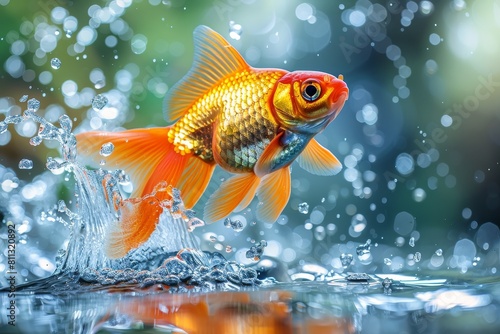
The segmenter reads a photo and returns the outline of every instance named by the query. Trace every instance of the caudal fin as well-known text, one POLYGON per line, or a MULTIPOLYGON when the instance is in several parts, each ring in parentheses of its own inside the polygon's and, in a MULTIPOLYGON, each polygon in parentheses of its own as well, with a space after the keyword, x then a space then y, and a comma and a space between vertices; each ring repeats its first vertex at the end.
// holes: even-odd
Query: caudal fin
POLYGON ((158 196, 151 195, 157 185, 162 182, 175 186, 178 182, 191 155, 183 155, 176 153, 173 146, 167 139, 169 128, 149 128, 147 129, 137 129, 118 132, 85 132, 77 135, 77 148, 79 157, 83 157, 84 163, 96 167, 100 167, 100 160, 106 161, 104 167, 108 169, 123 169, 129 176, 134 186, 134 190, 129 200, 125 200, 119 205, 120 215, 120 221, 111 229, 108 237, 107 254, 110 258, 116 258, 124 256, 127 252, 147 241, 149 237, 156 227, 162 210, 158 196), (113 144, 114 150, 110 155, 105 157, 100 154, 101 147, 108 143, 113 144))
POLYGON ((134 186, 134 190, 131 197, 141 197, 151 193, 156 185, 161 181, 165 181, 169 184, 175 185, 181 176, 189 155, 181 155, 175 152, 173 145, 168 142, 168 136, 169 127, 157 128, 136 129, 117 132, 103 132, 95 131, 76 134, 78 155, 84 163, 96 168, 101 167, 108 169, 123 169, 129 176, 134 186), (114 148, 112 153, 108 156, 101 156, 100 151, 102 146, 108 143, 113 144, 114 148), (104 161, 104 166, 100 165, 100 161, 104 161))

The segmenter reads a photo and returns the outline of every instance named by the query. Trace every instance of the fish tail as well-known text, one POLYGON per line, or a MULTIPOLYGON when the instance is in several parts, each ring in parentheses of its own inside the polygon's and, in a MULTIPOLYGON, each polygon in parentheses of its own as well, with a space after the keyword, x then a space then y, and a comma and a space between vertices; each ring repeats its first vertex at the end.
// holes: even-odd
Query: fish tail
MULTIPOLYGON (((109 169, 114 168, 123 169, 129 176, 135 188, 130 199, 122 201, 119 206, 120 213, 120 220, 111 229, 108 237, 107 256, 111 258, 117 258, 125 256, 128 252, 146 242, 156 227, 163 209, 160 204, 169 194, 157 191, 157 186, 162 183, 174 186, 179 182, 186 167, 193 156, 189 154, 182 155, 176 152, 173 145, 168 140, 168 134, 169 128, 159 128, 137 129, 118 132, 90 132, 77 134, 77 148, 79 157, 83 157, 84 162, 94 167, 99 167, 99 161, 105 160, 105 167, 109 169), (111 155, 104 157, 99 154, 102 145, 111 143, 115 146, 111 155)), ((189 184, 185 180, 182 185, 189 184)), ((194 192, 200 189, 193 189, 194 192)), ((195 201, 199 198, 195 196, 195 201)))

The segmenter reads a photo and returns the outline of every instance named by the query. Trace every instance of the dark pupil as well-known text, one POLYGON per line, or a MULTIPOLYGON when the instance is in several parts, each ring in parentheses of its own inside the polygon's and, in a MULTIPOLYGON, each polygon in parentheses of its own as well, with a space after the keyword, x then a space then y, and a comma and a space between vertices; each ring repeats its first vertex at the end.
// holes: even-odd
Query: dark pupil
POLYGON ((305 88, 305 92, 307 96, 312 97, 317 93, 317 88, 313 85, 309 85, 305 88))

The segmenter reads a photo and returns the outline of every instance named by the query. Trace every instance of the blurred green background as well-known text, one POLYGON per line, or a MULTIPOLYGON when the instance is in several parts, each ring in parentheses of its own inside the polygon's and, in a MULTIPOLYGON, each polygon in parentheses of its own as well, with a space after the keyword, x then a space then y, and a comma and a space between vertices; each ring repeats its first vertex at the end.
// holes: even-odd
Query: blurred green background
MULTIPOLYGON (((487 272, 495 274, 499 261, 500 177, 500 0, 455 1, 288 1, 240 0, 190 1, 186 0, 42 1, 0 1, 0 117, 21 113, 27 105, 19 100, 24 94, 41 102, 40 114, 54 122, 62 112, 72 117, 78 130, 131 128, 163 125, 162 100, 167 90, 190 69, 193 52, 192 31, 200 24, 207 25, 227 38, 253 67, 275 67, 290 70, 315 70, 344 75, 350 90, 350 97, 340 115, 318 139, 344 163, 344 169, 339 175, 331 177, 312 176, 293 164, 292 196, 281 220, 273 226, 252 225, 251 213, 242 218, 248 220, 246 229, 239 234, 227 229, 221 223, 195 230, 205 249, 221 251, 230 244, 237 259, 244 262, 243 250, 256 240, 272 240, 268 254, 279 258, 291 266, 309 261, 341 270, 338 259, 340 253, 355 253, 355 247, 370 239, 372 244, 386 244, 387 248, 379 247, 378 260, 399 258, 393 265, 386 261, 387 270, 415 269, 419 266, 432 269, 461 267, 462 271, 477 265, 476 256, 497 253, 488 261, 479 262, 487 272), (110 101, 101 114, 91 109, 91 100, 97 94, 104 94, 110 101), (461 239, 471 240, 475 251, 461 255, 461 239), (432 258, 440 248, 446 261, 433 263, 432 258), (422 255, 422 262, 412 261, 416 250, 422 255), (50 65, 53 58, 61 60, 59 69, 50 65), (466 264, 456 265, 459 256, 465 256, 466 264), (309 205, 307 212, 298 209, 301 202, 309 205)), ((0 136, 0 164, 13 170, 22 181, 29 182, 45 170, 45 161, 54 147, 28 145, 28 138, 36 134, 36 127, 28 124, 12 127, 0 136), (34 169, 21 170, 16 166, 23 157, 34 161, 34 169)), ((227 174, 218 169, 202 203, 227 174)), ((0 206, 8 217, 8 195, 0 206)), ((358 260, 359 264, 374 269, 371 261, 358 260)), ((31 239, 44 238, 43 234, 34 230, 31 239)), ((60 196, 71 196, 60 185, 60 196)), ((59 247, 52 245, 48 257, 59 247)))

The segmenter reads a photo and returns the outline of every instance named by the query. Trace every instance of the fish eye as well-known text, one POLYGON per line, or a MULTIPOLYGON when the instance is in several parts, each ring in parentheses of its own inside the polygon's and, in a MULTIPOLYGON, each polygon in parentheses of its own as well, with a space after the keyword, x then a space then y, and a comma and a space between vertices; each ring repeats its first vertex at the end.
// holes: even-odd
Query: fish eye
POLYGON ((314 81, 309 80, 303 83, 301 88, 301 92, 302 96, 305 100, 310 102, 314 101, 318 99, 321 93, 321 88, 320 84, 314 81))

